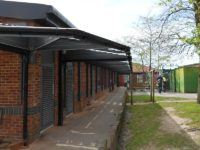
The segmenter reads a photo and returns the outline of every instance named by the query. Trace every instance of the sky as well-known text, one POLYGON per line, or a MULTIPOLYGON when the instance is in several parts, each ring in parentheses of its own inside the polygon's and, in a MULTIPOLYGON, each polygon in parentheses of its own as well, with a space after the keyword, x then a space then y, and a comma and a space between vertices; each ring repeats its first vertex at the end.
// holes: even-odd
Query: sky
POLYGON ((128 34, 132 31, 133 22, 137 20, 139 16, 146 16, 153 7, 157 0, 14 0, 17 1, 32 2, 39 3, 48 4, 52 5, 67 18, 78 28, 97 35, 114 40, 128 34))
MULTIPOLYGON (((140 16, 146 16, 150 13, 157 13, 161 10, 157 6, 158 0, 16 0, 14 1, 30 2, 46 4, 52 5, 78 28, 85 31, 116 41, 121 39, 124 36, 134 33, 133 27, 133 23, 137 21, 140 16)), ((177 63, 182 65, 187 64, 198 62, 198 56, 188 57, 183 60, 178 59, 177 63)))

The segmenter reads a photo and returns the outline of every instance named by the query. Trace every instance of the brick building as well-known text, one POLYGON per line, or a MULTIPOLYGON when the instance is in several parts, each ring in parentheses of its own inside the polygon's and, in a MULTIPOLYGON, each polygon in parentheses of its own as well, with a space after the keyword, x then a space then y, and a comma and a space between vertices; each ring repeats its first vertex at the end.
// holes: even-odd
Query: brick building
POLYGON ((120 44, 91 34, 77 29, 63 16, 54 8, 48 5, 37 4, 17 2, 0 1, 0 94, 0 140, 7 139, 11 141, 15 141, 26 145, 37 138, 50 127, 62 125, 64 117, 69 114, 81 112, 92 100, 97 99, 102 96, 105 92, 112 91, 117 85, 119 74, 125 74, 130 73, 130 62, 131 58, 130 53, 130 48, 120 44))
MULTIPOLYGON (((132 79, 132 85, 133 89, 146 89, 150 88, 150 74, 149 67, 147 66, 135 63, 133 63, 132 66, 133 70, 132 79)), ((155 82, 157 78, 159 73, 156 70, 154 73, 154 80, 155 82)), ((155 84, 156 86, 156 81, 155 84)))

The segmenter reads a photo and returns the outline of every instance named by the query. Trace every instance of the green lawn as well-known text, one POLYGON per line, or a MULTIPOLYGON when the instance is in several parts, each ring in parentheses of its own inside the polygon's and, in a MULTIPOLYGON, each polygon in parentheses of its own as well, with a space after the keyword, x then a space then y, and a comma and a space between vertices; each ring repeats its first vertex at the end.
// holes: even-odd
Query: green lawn
MULTIPOLYGON (((138 103, 143 102, 141 103, 146 102, 150 102, 150 96, 148 95, 133 95, 133 101, 134 103, 138 103)), ((175 97, 169 97, 155 96, 155 101, 161 101, 176 100, 176 101, 179 100, 189 100, 185 98, 175 97)), ((130 102, 131 98, 131 96, 129 96, 128 102, 130 102)))
POLYGON ((184 118, 188 118, 192 120, 188 125, 196 128, 200 129, 200 105, 195 102, 189 102, 185 103, 181 102, 177 102, 175 103, 161 103, 159 104, 163 107, 172 107, 176 110, 176 114, 181 117, 184 118))
MULTIPOLYGON (((164 115, 162 114, 167 115, 161 105, 157 104, 140 105, 128 106, 128 111, 131 115, 131 117, 129 121, 128 127, 132 136, 132 137, 128 142, 126 146, 126 150, 158 150, 169 149, 175 150, 173 149, 180 150, 184 149, 189 150, 197 150, 199 149, 191 139, 183 133, 171 133, 161 130, 161 119, 164 115)), ((165 107, 164 105, 162 102, 162 106, 165 107)), ((189 106, 187 110, 190 110, 189 106)), ((180 109, 179 107, 176 108, 180 109)))

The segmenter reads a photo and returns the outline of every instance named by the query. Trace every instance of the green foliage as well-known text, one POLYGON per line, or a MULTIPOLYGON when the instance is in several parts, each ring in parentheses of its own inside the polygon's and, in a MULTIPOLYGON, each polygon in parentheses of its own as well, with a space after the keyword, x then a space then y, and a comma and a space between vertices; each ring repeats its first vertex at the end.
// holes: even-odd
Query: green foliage
POLYGON ((194 50, 199 56, 200 54, 200 28, 199 24, 200 20, 200 15, 199 17, 200 11, 199 4, 199 0, 160 0, 159 5, 167 9, 165 9, 167 15, 166 16, 166 20, 170 20, 170 17, 171 19, 176 21, 179 17, 179 19, 182 18, 185 22, 185 26, 189 26, 187 25, 191 23, 191 20, 193 20, 194 27, 196 22, 196 25, 189 35, 183 36, 179 35, 180 40, 185 43, 191 45, 195 46, 197 48, 194 50), (197 15, 195 17, 191 17, 195 15, 193 14, 197 15), (191 15, 192 14, 194 15, 191 15))
POLYGON ((171 0, 160 0, 160 2, 158 4, 161 6, 167 6, 173 1, 171 0))
POLYGON ((194 45, 196 48, 195 52, 199 55, 200 55, 200 25, 198 24, 191 34, 194 36, 190 37, 185 37, 181 38, 182 41, 191 45, 194 45))

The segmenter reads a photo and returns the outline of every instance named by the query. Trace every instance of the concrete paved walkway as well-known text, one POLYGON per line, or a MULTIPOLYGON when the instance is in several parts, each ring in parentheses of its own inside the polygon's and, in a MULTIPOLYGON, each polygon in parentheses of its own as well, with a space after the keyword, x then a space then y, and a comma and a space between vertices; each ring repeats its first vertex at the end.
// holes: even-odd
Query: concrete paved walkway
MULTIPOLYGON (((160 95, 155 89, 155 94, 156 96, 171 97, 177 97, 191 99, 195 99, 196 101, 197 97, 197 93, 181 93, 169 92, 163 93, 163 91, 160 95)), ((133 94, 136 95, 150 95, 150 92, 148 91, 134 91, 133 94)), ((129 92, 130 94, 130 91, 129 92)))
POLYGON ((178 93, 168 92, 159 94, 157 91, 155 94, 156 96, 171 97, 177 97, 191 99, 195 99, 196 101, 197 97, 197 93, 178 93))
POLYGON ((108 139, 113 132, 114 128, 118 125, 119 117, 118 115, 122 112, 122 106, 124 93, 126 89, 124 88, 118 88, 113 92, 108 94, 104 99, 93 101, 92 105, 86 109, 83 113, 69 116, 71 117, 66 118, 64 122, 64 126, 60 127, 54 127, 50 129, 42 135, 40 139, 31 144, 27 150, 94 150, 103 149, 107 139, 108 139))

